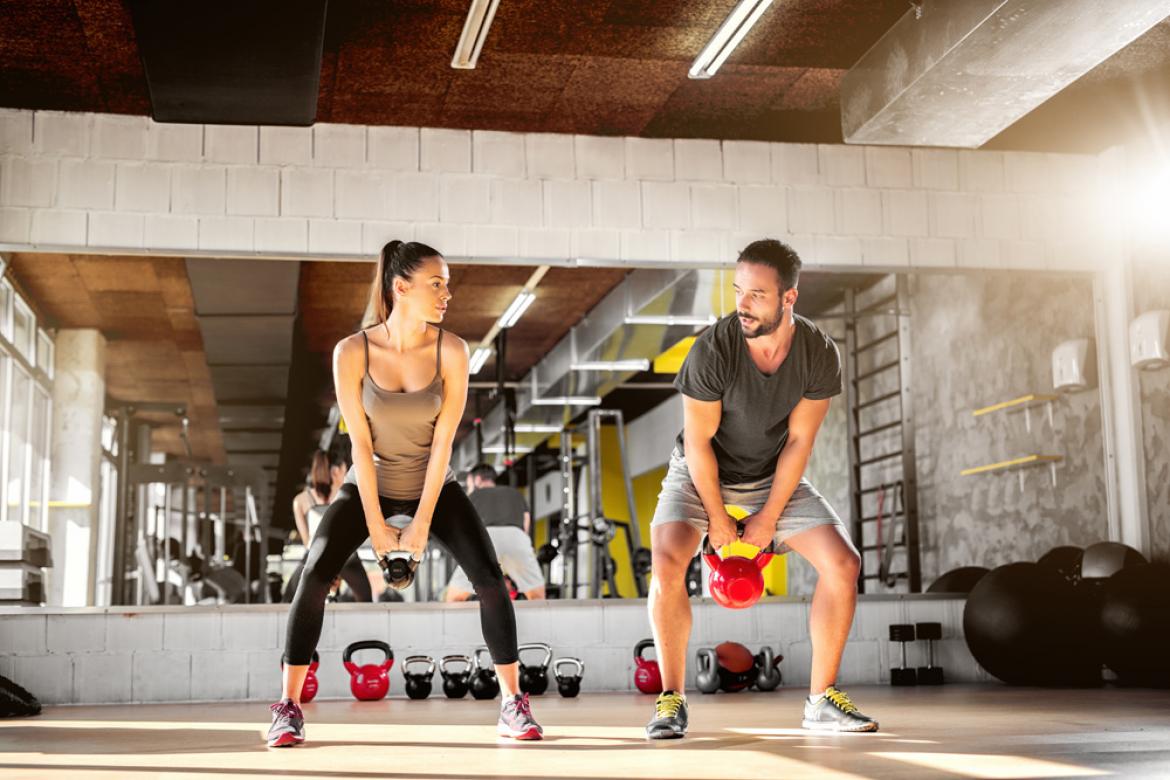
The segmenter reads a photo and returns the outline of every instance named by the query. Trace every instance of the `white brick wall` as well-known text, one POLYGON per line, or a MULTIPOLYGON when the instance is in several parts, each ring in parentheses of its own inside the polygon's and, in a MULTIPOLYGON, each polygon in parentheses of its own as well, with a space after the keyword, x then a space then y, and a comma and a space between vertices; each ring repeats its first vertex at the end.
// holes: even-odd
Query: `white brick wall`
POLYGON ((794 244, 808 265, 1046 267, 1083 268, 1089 254, 1065 252, 1068 243, 1099 228, 1089 197, 1101 169, 1096 158, 1070 155, 682 139, 649 139, 322 124, 310 128, 167 125, 136 117, 0 109, 0 250, 46 247, 95 251, 158 251, 213 254, 370 258, 390 237, 431 241, 453 260, 470 258, 651 263, 670 261, 730 262, 736 249, 753 238, 776 236, 794 244))

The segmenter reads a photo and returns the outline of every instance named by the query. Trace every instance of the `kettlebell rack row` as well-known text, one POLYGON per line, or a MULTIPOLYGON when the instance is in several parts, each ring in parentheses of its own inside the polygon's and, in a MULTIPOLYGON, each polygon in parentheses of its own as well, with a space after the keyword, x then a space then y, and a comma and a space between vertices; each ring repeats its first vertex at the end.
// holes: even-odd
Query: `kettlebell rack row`
MULTIPOLYGON (((766 645, 754 656, 746 646, 733 642, 724 642, 714 648, 699 648, 696 653, 697 670, 696 686, 703 694, 712 694, 720 690, 731 693, 753 688, 766 692, 779 688, 783 680, 779 666, 784 657, 766 645)), ((637 690, 646 694, 658 694, 664 690, 658 660, 645 658, 645 651, 654 647, 654 639, 646 638, 635 644, 634 651, 634 685, 637 690)))
MULTIPOLYGON (((405 657, 400 664, 407 696, 414 700, 427 699, 433 691, 435 671, 439 671, 444 695, 450 699, 462 699, 469 693, 477 700, 493 699, 500 694, 500 684, 486 646, 479 646, 470 655, 452 654, 441 657, 438 661, 431 655, 416 654, 405 657)), ((580 691, 585 666, 580 659, 568 656, 554 659, 551 646, 545 643, 528 643, 520 645, 519 687, 522 692, 532 695, 544 695, 550 684, 550 672, 562 697, 575 698, 580 691), (524 653, 539 653, 538 661, 525 663, 524 653)), ((350 676, 350 690, 355 699, 362 701, 377 701, 386 697, 390 684, 390 672, 395 663, 395 655, 388 643, 380 640, 363 640, 349 644, 342 653, 342 664, 350 676), (356 653, 369 650, 377 651, 382 658, 376 663, 359 664, 353 659, 356 653)), ((302 691, 301 702, 310 702, 320 687, 316 676, 319 660, 315 652, 302 691)))

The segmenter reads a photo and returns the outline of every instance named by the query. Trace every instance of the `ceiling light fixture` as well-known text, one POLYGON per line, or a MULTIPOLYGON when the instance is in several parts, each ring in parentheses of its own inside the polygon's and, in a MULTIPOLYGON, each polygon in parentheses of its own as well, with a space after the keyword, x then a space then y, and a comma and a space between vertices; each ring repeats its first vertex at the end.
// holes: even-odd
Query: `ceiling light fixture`
POLYGON ((695 60, 689 70, 688 75, 691 79, 706 79, 714 75, 770 5, 773 0, 741 0, 728 16, 695 60))
POLYGON ((513 327, 526 310, 533 302, 535 298, 535 294, 530 290, 522 289, 501 316, 499 320, 499 327, 504 329, 513 327))
POLYGON ((458 69, 474 69, 481 52, 500 0, 472 0, 464 26, 450 66, 458 69))
POLYGON ((531 404, 535 406, 597 406, 601 404, 601 398, 598 396, 550 396, 548 397, 532 399, 531 404))
POLYGON ((469 375, 475 375, 480 371, 492 353, 492 347, 480 346, 475 350, 470 359, 469 364, 469 375))
POLYGON ((625 324, 634 325, 692 326, 705 326, 714 324, 718 319, 713 315, 629 315, 624 320, 625 324))
POLYGON ((624 360, 602 361, 584 361, 570 365, 572 370, 581 371, 593 370, 598 371, 647 371, 650 367, 650 359, 628 359, 624 360))

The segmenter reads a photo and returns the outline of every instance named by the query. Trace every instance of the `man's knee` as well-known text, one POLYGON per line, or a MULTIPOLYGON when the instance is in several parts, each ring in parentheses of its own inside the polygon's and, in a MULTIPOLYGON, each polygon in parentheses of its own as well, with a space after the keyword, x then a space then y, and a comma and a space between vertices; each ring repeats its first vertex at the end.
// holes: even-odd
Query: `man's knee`
POLYGON ((687 571, 696 551, 698 540, 698 532, 686 523, 670 523, 652 529, 652 568, 653 582, 665 587, 677 586, 684 583, 687 571))

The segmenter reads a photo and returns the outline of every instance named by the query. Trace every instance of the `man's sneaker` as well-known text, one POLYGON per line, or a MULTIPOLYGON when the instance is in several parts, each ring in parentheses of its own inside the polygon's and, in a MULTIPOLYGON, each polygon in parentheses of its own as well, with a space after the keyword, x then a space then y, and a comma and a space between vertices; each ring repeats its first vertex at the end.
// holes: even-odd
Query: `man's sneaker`
POLYGON ((802 724, 805 729, 841 732, 865 732, 878 730, 878 723, 873 719, 860 713, 846 694, 835 687, 831 686, 826 689, 822 698, 816 703, 806 699, 802 724))
POLYGON ((658 696, 656 701, 654 718, 646 725, 646 735, 648 739, 677 739, 685 736, 688 724, 688 711, 685 697, 681 693, 674 691, 665 691, 658 696))
POLYGON ((270 706, 273 716, 273 721, 268 734, 267 741, 268 747, 284 747, 293 746, 304 742, 304 718, 300 707, 290 699, 285 699, 270 706))
POLYGON ((504 700, 497 726, 498 735, 521 740, 538 740, 542 738, 543 731, 541 727, 535 720, 531 712, 528 693, 523 693, 504 700))

